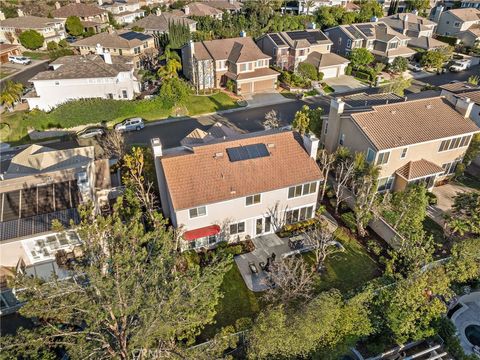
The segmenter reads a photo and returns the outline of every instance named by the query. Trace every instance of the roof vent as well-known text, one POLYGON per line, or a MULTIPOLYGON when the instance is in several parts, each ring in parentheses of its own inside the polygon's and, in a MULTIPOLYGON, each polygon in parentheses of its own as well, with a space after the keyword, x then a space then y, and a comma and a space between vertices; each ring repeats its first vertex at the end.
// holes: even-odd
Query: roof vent
POLYGON ((391 114, 396 114, 397 110, 391 110, 391 112, 390 110, 391 114))
POLYGON ((231 195, 235 195, 236 194, 236 190, 235 190, 232 188, 231 187, 230 193, 231 195))
POLYGON ((215 152, 214 158, 222 158, 223 157, 223 153, 221 152, 217 152, 216 154, 215 152))
POLYGON ((275 144, 273 143, 268 143, 267 146, 269 148, 274 148, 275 146, 275 144))
POLYGON ((433 107, 433 105, 429 104, 427 106, 426 104, 426 109, 432 109, 433 107))

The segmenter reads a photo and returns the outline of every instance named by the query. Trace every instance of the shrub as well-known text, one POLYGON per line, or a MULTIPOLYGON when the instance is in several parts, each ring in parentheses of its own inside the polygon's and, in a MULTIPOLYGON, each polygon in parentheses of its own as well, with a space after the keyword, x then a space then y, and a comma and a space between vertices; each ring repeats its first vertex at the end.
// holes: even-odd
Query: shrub
POLYGON ((235 321, 235 329, 237 332, 247 330, 252 327, 253 323, 252 319, 247 317, 243 317, 238 319, 235 321))
POLYGON ((352 66, 350 63, 345 69, 345 75, 351 75, 352 73, 352 66))
POLYGON ((246 253, 251 252, 255 250, 255 246, 252 240, 250 239, 244 240, 246 241, 241 242, 241 245, 243 249, 243 253, 246 253))
POLYGON ((342 213, 341 218, 342 220, 345 224, 351 231, 355 231, 356 229, 356 223, 355 216, 353 212, 347 212, 343 214, 342 213))
POLYGON ((291 236, 295 233, 298 232, 302 232, 311 230, 315 227, 318 222, 318 220, 314 218, 310 219, 291 224, 285 224, 279 234, 280 237, 287 237, 291 236))
POLYGON ((378 242, 372 239, 367 241, 367 246, 368 250, 377 256, 378 256, 381 254, 382 248, 378 243, 378 242))
POLYGON ((369 73, 362 71, 356 71, 355 73, 355 77, 357 77, 357 78, 369 81, 371 80, 371 75, 369 73))
POLYGON ((322 81, 324 77, 324 73, 322 72, 318 72, 318 81, 322 81))
POLYGON ((182 253, 182 256, 186 263, 188 269, 199 265, 200 263, 200 258, 198 254, 195 250, 189 250, 182 253))
POLYGON ((33 50, 34 50, 38 49, 42 47, 44 42, 44 36, 36 31, 34 30, 26 30, 20 34, 19 39, 21 45, 28 49, 33 50))
POLYGON ((234 256, 237 255, 239 255, 243 253, 243 247, 240 245, 233 245, 228 247, 224 250, 226 254, 230 254, 234 256))
POLYGON ((298 66, 298 70, 297 68, 298 74, 299 74, 303 77, 314 81, 318 80, 318 72, 314 65, 305 62, 301 62, 298 66))
POLYGON ((57 50, 58 48, 58 44, 56 42, 52 41, 51 41, 47 43, 47 50, 51 51, 52 50, 57 50))
POLYGON ((228 79, 226 83, 226 87, 230 92, 234 92, 235 88, 235 84, 233 80, 229 79, 228 79))
POLYGON ((429 191, 425 194, 427 195, 429 205, 436 205, 438 201, 437 196, 433 193, 429 191))

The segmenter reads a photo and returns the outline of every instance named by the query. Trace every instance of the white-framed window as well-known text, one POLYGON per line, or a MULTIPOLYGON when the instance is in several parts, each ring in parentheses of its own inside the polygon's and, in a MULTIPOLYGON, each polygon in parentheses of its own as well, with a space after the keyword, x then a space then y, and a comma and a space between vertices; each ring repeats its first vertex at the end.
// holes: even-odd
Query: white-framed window
POLYGON ((460 22, 456 21, 455 23, 454 21, 454 26, 456 27, 460 27, 460 22))
POLYGON ((328 130, 328 121, 326 121, 325 124, 324 134, 327 134, 328 130))
POLYGON ((250 206, 255 204, 259 204, 261 201, 261 194, 254 194, 256 195, 247 196, 246 199, 246 206, 250 206))
POLYGON ((454 173, 459 162, 460 164, 461 160, 455 160, 455 161, 443 164, 442 165, 442 169, 443 167, 444 171, 443 175, 449 175, 454 173))
POLYGON ((317 184, 316 182, 310 182, 312 183, 308 183, 300 185, 290 187, 288 191, 288 197, 289 199, 297 197, 303 196, 314 193, 316 192, 317 184))
POLYGON ((258 60, 256 63, 256 67, 263 67, 264 63, 263 60, 258 60))
POLYGON ((231 223, 229 228, 231 236, 232 235, 239 234, 245 232, 245 222, 242 221, 242 222, 232 224, 231 223))
POLYGON ((126 99, 128 98, 128 94, 127 90, 122 90, 122 96, 125 100, 126 99))
POLYGON ((403 147, 400 158, 403 159, 406 157, 408 150, 408 149, 406 146, 404 149, 403 147))
POLYGON ((377 165, 380 165, 387 164, 389 160, 390 152, 391 151, 386 151, 388 152, 382 152, 378 154, 377 163, 377 165))
POLYGON ((471 135, 466 135, 468 136, 459 137, 442 141, 441 143, 438 151, 441 152, 458 148, 468 146, 469 143, 471 139, 471 135))
POLYGON ((291 224, 308 219, 312 218, 313 214, 313 206, 306 206, 308 207, 303 207, 298 209, 290 210, 286 211, 285 215, 285 219, 287 224, 291 224))
POLYGON ((190 218, 194 218, 201 217, 206 215, 206 206, 201 206, 199 207, 193 208, 189 210, 189 214, 190 218))
POLYGON ((378 180, 378 186, 377 191, 384 191, 391 190, 394 180, 394 176, 392 176, 388 177, 382 178, 378 180))
POLYGON ((60 85, 59 81, 55 81, 55 85, 57 86, 60 85))
POLYGON ((375 160, 376 152, 370 148, 368 148, 367 152, 367 156, 366 158, 367 162, 371 163, 375 160))
POLYGON ((140 52, 140 47, 135 47, 134 50, 134 54, 139 54, 140 52))
POLYGON ((352 42, 349 38, 347 41, 346 47, 347 45, 347 48, 350 48, 352 44, 352 42))

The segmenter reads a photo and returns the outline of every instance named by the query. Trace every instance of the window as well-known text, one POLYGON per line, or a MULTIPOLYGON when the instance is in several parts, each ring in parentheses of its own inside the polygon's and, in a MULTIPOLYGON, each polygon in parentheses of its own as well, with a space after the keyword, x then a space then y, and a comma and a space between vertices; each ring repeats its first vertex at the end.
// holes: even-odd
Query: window
POLYGON ((383 152, 378 154, 377 165, 382 165, 388 163, 389 159, 390 152, 383 152))
POLYGON ((316 192, 317 184, 316 182, 310 182, 312 183, 308 183, 301 185, 294 186, 289 188, 288 193, 288 199, 298 197, 305 195, 311 194, 316 192))
POLYGON ((204 216, 206 215, 206 207, 204 206, 199 206, 201 207, 194 208, 189 210, 189 214, 190 218, 194 218, 204 216))
POLYGON ((143 46, 145 50, 148 46, 148 43, 145 42, 143 46))
POLYGON ((470 141, 471 137, 471 135, 466 135, 468 136, 458 137, 453 139, 443 140, 440 145, 439 150, 439 152, 455 149, 460 147, 464 147, 468 145, 470 141))
POLYGON ((325 124, 325 129, 324 133, 327 134, 328 130, 328 121, 326 121, 325 124))
POLYGON ((140 47, 135 47, 134 49, 134 53, 137 54, 141 53, 140 52, 140 47))
POLYGON ((124 99, 128 98, 128 95, 127 90, 122 90, 122 95, 124 99))
POLYGON ((299 56, 304 56, 305 54, 305 49, 304 51, 303 49, 299 51, 299 56))
POLYGON ((59 81, 55 81, 55 85, 59 86, 57 85, 59 85, 59 81))
POLYGON ((240 72, 243 72, 247 70, 247 64, 240 64, 240 72))
POLYGON ((460 27, 460 22, 455 22, 454 25, 456 27, 460 27))
POLYGON ((347 41, 347 48, 350 48, 352 43, 352 42, 349 38, 347 41))
POLYGON ((391 177, 387 177, 379 179, 378 182, 378 191, 382 191, 391 190, 392 185, 393 185, 394 178, 392 175, 391 177))
POLYGON ((256 195, 247 196, 246 199, 246 206, 249 206, 260 203, 261 199, 261 194, 254 194, 256 195))
POLYGON ((443 164, 442 167, 444 170, 444 175, 454 174, 452 173, 454 173, 459 162, 461 162, 461 160, 455 160, 455 161, 443 164))
POLYGON ((113 99, 114 97, 112 93, 108 93, 107 95, 108 99, 113 99))
POLYGON ((401 154, 401 159, 405 158, 407 154, 408 148, 403 148, 401 154))
POLYGON ((256 64, 256 67, 262 67, 263 65, 263 60, 258 60, 256 64))
POLYGON ((340 146, 341 145, 344 145, 345 135, 346 134, 341 134, 339 141, 340 146))
POLYGON ((368 148, 366 160, 370 163, 374 161, 376 155, 375 151, 371 150, 373 149, 368 148))
POLYGON ((313 206, 308 206, 310 207, 305 207, 298 209, 286 211, 286 223, 289 224, 295 223, 299 221, 301 221, 312 218, 313 214, 313 206))
POLYGON ((240 223, 230 224, 230 234, 233 235, 245 232, 245 223, 243 222, 238 222, 240 223))
POLYGON ((122 49, 119 49, 119 55, 122 55, 122 49))

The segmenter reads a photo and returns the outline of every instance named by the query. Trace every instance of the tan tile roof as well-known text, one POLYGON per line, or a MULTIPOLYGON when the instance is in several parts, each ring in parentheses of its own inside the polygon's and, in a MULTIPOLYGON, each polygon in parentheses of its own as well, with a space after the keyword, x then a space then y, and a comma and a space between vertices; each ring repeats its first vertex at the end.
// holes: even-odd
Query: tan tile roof
POLYGON ((206 3, 210 6, 214 7, 221 10, 240 10, 243 4, 240 2, 236 0, 230 1, 232 0, 203 0, 202 2, 206 3))
POLYGON ((169 12, 165 12, 158 16, 154 14, 151 14, 143 18, 128 25, 127 28, 131 28, 136 26, 143 28, 148 31, 168 32, 169 22, 178 23, 187 25, 196 24, 196 21, 186 18, 182 11, 182 16, 177 15, 177 13, 169 12))
POLYGON ((227 72, 225 75, 230 78, 234 80, 239 80, 254 79, 260 77, 270 76, 274 76, 278 77, 280 74, 276 71, 272 69, 268 68, 260 68, 253 71, 254 72, 249 72, 237 74, 235 74, 231 72, 227 72))
POLYGON ((203 3, 194 2, 187 5, 189 11, 188 16, 211 16, 222 15, 223 11, 204 3, 203 3))
POLYGON ((46 18, 34 16, 21 16, 23 17, 10 18, 0 21, 0 27, 9 27, 21 29, 41 29, 50 26, 55 23, 62 23, 66 20, 60 19, 46 18))
POLYGON ((93 5, 81 3, 73 3, 65 6, 60 7, 60 8, 53 11, 53 16, 61 18, 66 18, 70 16, 86 17, 104 14, 108 12, 105 10, 93 5))
POLYGON ((39 80, 64 79, 95 78, 100 78, 113 77, 117 76, 119 72, 127 72, 132 70, 134 65, 130 62, 131 60, 123 56, 111 56, 112 64, 107 64, 100 55, 73 55, 59 58, 50 64, 63 64, 55 70, 49 70, 41 72, 35 75, 30 81, 39 80))
MULTIPOLYGON (((206 52, 202 52, 197 59, 205 60, 208 52, 209 58, 216 60, 228 60, 235 63, 251 61, 270 58, 268 55, 264 54, 250 37, 238 37, 234 38, 220 39, 201 42, 205 48, 206 52)), ((195 49, 197 49, 197 45, 195 45, 195 49)))
POLYGON ((480 88, 479 90, 457 94, 457 96, 467 97, 471 99, 470 100, 479 105, 480 105, 480 88))
POLYGON ((460 82, 456 81, 458 82, 454 82, 442 85, 439 87, 442 89, 456 94, 468 91, 471 91, 479 89, 480 91, 480 86, 471 84, 467 82, 460 82))
POLYGON ((99 44, 104 47, 111 48, 115 48, 130 49, 142 45, 146 41, 152 40, 154 38, 150 35, 131 31, 121 31, 115 32, 115 31, 111 33, 107 32, 100 33, 77 41, 70 45, 74 47, 79 46, 91 46, 95 47, 98 43, 99 44))
POLYGON ((459 19, 466 22, 480 20, 480 10, 473 8, 461 8, 457 9, 453 9, 448 11, 448 13, 452 14, 459 19))
POLYGON ((371 111, 351 114, 351 117, 378 150, 389 149, 468 133, 479 132, 480 130, 470 119, 466 119, 452 107, 448 101, 442 97, 415 100, 386 105, 374 106, 371 111))
POLYGON ((408 46, 415 47, 428 50, 447 46, 449 45, 445 43, 431 37, 422 36, 420 37, 413 37, 409 40, 408 45, 408 46))
POLYGON ((443 168, 431 162, 423 159, 416 161, 411 161, 406 164, 397 170, 396 174, 406 179, 407 180, 411 180, 445 172, 443 168))
POLYGON ((186 154, 168 156, 161 158, 166 180, 173 206, 177 210, 224 201, 252 194, 284 188, 297 184, 318 180, 322 178, 321 172, 314 160, 310 158, 300 143, 299 135, 292 132, 284 132, 274 131, 259 135, 255 134, 240 135, 237 139, 229 141, 219 141, 214 143, 193 147, 193 152, 186 154), (231 162, 225 149, 259 143, 266 144, 270 156, 247 160, 231 162))
POLYGON ((10 52, 11 51, 17 49, 19 49, 20 46, 15 44, 0 44, 0 53, 10 52))
POLYGON ((322 54, 318 52, 311 52, 307 57, 306 62, 307 62, 315 66, 317 69, 320 68, 326 67, 349 63, 349 60, 337 54, 331 53, 322 54))

